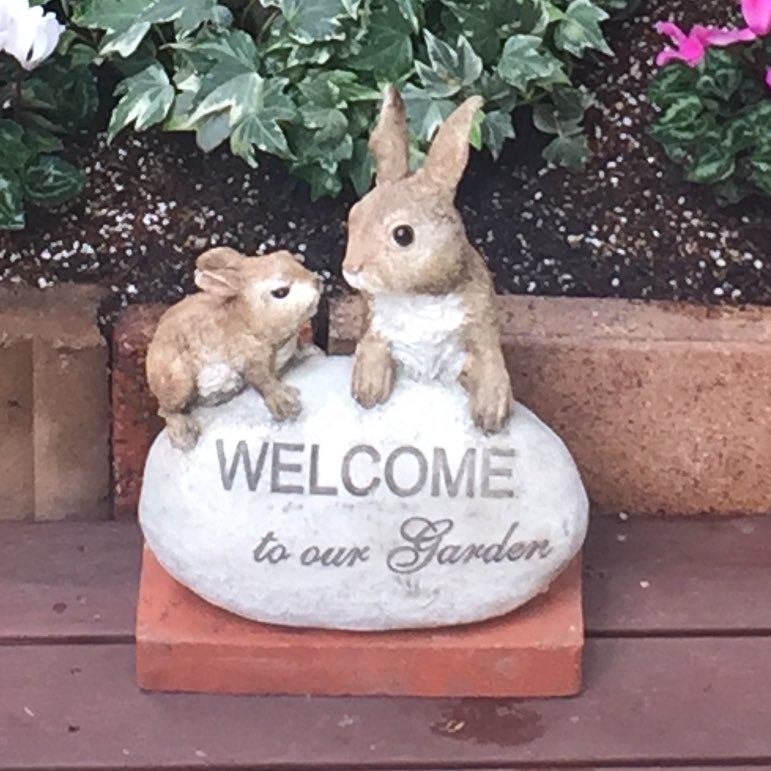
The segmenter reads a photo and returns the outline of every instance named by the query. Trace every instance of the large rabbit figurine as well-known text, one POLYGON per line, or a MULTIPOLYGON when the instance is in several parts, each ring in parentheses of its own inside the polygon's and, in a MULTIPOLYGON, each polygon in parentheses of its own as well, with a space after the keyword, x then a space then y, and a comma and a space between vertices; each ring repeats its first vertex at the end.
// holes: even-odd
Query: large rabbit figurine
POLYGON ((404 103, 396 89, 389 85, 369 146, 376 163, 376 186, 351 208, 348 224, 348 243, 342 271, 346 282, 363 293, 367 301, 366 329, 356 349, 352 388, 355 399, 366 408, 388 400, 398 371, 416 379, 458 380, 469 395, 473 421, 488 434, 500 431, 512 412, 513 396, 501 349, 492 282, 482 256, 470 245, 453 198, 468 160, 469 137, 473 119, 482 104, 481 97, 471 97, 461 104, 439 128, 421 169, 411 174, 408 163, 409 145, 404 103))

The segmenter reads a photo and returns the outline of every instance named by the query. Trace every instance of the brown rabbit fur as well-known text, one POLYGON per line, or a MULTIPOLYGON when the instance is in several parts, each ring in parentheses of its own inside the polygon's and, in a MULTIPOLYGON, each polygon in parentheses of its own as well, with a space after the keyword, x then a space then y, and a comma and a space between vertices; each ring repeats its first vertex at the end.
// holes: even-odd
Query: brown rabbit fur
POLYGON ((386 401, 393 390, 396 366, 416 379, 458 380, 469 394, 471 412, 474 422, 488 434, 500 431, 512 412, 513 396, 501 349, 493 285, 483 257, 470 245, 453 197, 468 160, 468 141, 473 120, 483 101, 473 96, 460 105, 439 128, 421 169, 411 174, 408 165, 409 145, 404 103, 395 88, 388 86, 379 119, 369 143, 376 165, 376 186, 350 209, 347 248, 342 270, 347 283, 363 293, 367 301, 366 329, 356 349, 352 392, 357 401, 367 408, 386 401))
POLYGON ((149 385, 159 404, 159 413, 166 421, 169 438, 180 449, 190 449, 196 444, 200 428, 190 413, 196 406, 222 403, 250 384, 260 393, 274 418, 280 420, 300 414, 301 406, 297 389, 280 381, 278 374, 297 350, 299 327, 316 312, 320 295, 320 280, 315 274, 304 268, 292 254, 282 251, 259 257, 246 257, 231 248, 210 249, 197 259, 195 281, 202 292, 186 297, 163 314, 148 350, 146 366, 149 385))

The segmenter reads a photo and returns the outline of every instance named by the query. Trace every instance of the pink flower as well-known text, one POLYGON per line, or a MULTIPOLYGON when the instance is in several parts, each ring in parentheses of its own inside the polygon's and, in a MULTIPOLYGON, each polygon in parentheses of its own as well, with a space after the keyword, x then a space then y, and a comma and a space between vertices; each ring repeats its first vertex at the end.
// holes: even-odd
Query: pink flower
POLYGON ((741 8, 743 17, 747 24, 749 29, 757 35, 762 36, 769 34, 771 31, 771 0, 741 0, 741 8))
POLYGON ((749 29, 738 30, 724 29, 713 26, 695 25, 688 34, 671 22, 659 22, 655 25, 657 31, 670 37, 677 48, 667 46, 656 56, 656 65, 661 66, 673 60, 681 60, 690 66, 694 66, 701 62, 709 46, 727 46, 737 42, 749 41, 755 38, 755 33, 749 29))
POLYGON ((768 69, 767 67, 765 81, 769 88, 771 88, 771 67, 769 67, 768 69))

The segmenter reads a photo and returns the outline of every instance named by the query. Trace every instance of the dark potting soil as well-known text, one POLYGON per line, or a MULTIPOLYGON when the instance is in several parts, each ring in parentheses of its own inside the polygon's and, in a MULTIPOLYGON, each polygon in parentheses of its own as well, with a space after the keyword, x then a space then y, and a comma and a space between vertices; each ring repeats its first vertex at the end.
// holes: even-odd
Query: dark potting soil
MULTIPOLYGON (((729 209, 720 209, 706 189, 684 182, 679 168, 670 163, 645 131, 653 113, 645 97, 654 55, 664 43, 651 27, 657 19, 669 18, 685 23, 738 21, 726 0, 662 0, 650 0, 634 19, 614 24, 609 33, 615 59, 599 59, 582 69, 581 78, 597 97, 588 121, 593 157, 583 173, 545 167, 540 158, 541 139, 524 130, 495 164, 486 153, 474 154, 458 198, 471 239, 487 257, 499 291, 505 293, 671 299, 705 302, 771 304, 771 201, 760 198, 729 209)), ((111 289, 102 320, 108 329, 120 308, 131 302, 175 301, 191 289, 194 258, 209 245, 228 244, 251 254, 283 247, 306 254, 307 264, 324 275, 330 292, 340 291, 339 269, 345 242, 345 218, 354 194, 312 202, 305 186, 292 180, 279 163, 266 158, 255 171, 223 150, 204 156, 187 134, 127 134, 108 148, 102 134, 79 137, 68 154, 88 172, 88 187, 80 199, 56 213, 30 207, 26 231, 0 234, 0 282, 26 282, 44 288, 63 281, 95 282, 111 289)))

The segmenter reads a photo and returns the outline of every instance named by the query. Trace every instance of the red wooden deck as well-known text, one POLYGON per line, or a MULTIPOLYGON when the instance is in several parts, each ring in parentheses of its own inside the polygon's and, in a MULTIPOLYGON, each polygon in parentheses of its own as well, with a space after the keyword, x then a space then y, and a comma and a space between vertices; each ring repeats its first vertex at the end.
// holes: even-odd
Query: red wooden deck
POLYGON ((146 694, 134 686, 133 618, 141 539, 135 526, 114 524, 0 524, 0 767, 1 771, 218 768, 225 769, 586 769, 771 769, 771 519, 720 520, 619 520, 602 518, 593 521, 585 556, 585 609, 588 635, 584 694, 572 699, 538 700, 252 697, 146 694))

